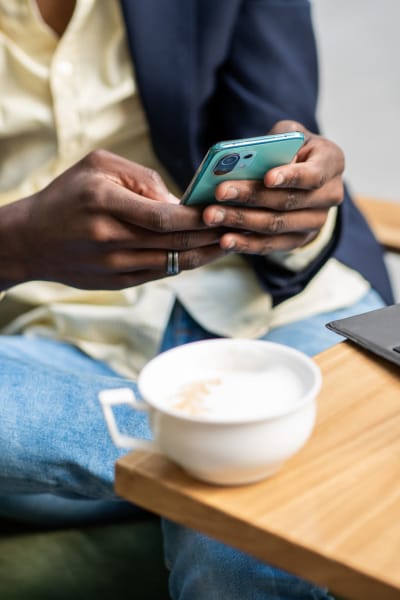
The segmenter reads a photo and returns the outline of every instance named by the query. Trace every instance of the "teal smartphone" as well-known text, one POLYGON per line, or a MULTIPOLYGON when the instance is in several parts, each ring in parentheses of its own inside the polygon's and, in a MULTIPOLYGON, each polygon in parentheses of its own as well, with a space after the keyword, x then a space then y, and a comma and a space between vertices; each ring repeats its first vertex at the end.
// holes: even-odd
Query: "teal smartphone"
POLYGON ((289 132, 280 134, 218 142, 209 149, 188 187, 184 193, 181 202, 186 205, 207 204, 215 202, 214 192, 217 185, 223 181, 232 180, 262 180, 266 172, 272 168, 291 162, 304 142, 304 134, 300 132, 289 132))

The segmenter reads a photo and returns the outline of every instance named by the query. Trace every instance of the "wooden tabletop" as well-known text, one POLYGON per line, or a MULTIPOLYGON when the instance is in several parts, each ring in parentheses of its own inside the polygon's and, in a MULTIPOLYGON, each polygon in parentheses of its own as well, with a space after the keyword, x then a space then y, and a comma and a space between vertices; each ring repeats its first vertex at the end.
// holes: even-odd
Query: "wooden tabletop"
POLYGON ((399 201, 390 201, 368 197, 356 196, 355 201, 358 207, 362 212, 368 221, 376 237, 384 246, 397 252, 400 250, 400 238, 399 234, 400 226, 400 205, 399 201))
POLYGON ((272 564, 328 587, 333 592, 352 600, 400 600, 400 369, 359 349, 348 342, 344 342, 315 357, 323 373, 323 386, 318 401, 318 414, 316 427, 307 445, 274 476, 259 483, 237 487, 218 487, 199 482, 187 475, 177 466, 160 455, 134 452, 119 460, 116 466, 116 490, 119 495, 154 512, 215 537, 272 564))

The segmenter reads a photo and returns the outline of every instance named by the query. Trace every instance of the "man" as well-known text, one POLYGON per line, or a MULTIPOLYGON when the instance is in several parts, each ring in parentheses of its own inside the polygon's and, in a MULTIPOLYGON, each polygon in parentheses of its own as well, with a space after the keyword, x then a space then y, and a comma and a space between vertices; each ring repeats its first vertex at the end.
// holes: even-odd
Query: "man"
MULTIPOLYGON (((217 336, 250 336, 288 343, 312 354, 335 342, 335 337, 322 326, 329 320, 374 308, 393 301, 380 250, 358 211, 342 188, 343 154, 336 145, 317 134, 316 118, 317 68, 309 5, 307 0, 191 0, 100 2, 81 0, 59 3, 49 0, 1 0, 0 5, 0 72, 2 87, 0 99, 0 281, 4 296, 0 305, 2 333, 0 348, 2 418, 0 422, 0 482, 3 511, 29 519, 44 513, 65 522, 70 510, 76 520, 120 510, 112 491, 113 465, 119 453, 109 440, 97 400, 98 390, 125 385, 156 352, 187 341, 217 336), (181 207, 177 200, 211 142, 296 129, 304 130, 307 140, 295 163, 269 171, 262 182, 225 182, 216 189, 216 203, 204 209, 181 207), (228 206, 224 200, 242 200, 242 208, 228 206), (170 278, 171 264, 181 274, 170 278)), ((171 569, 171 593, 174 598, 329 598, 327 593, 187 529, 163 521, 166 560, 171 569)), ((132 413, 123 423, 132 434, 150 435, 144 416, 132 413)))

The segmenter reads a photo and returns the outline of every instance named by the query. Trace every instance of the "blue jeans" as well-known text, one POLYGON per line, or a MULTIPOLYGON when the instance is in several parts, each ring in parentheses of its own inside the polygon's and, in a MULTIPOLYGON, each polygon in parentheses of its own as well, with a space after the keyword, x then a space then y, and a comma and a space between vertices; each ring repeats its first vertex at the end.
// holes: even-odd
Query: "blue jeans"
MULTIPOLYGON (((113 490, 114 462, 125 452, 112 445, 96 395, 102 389, 129 385, 136 389, 135 383, 120 377, 106 365, 93 360, 67 344, 44 339, 21 336, 1 336, 0 341, 0 514, 26 520, 50 524, 72 524, 112 516, 116 517, 141 510, 115 498, 113 490)), ((265 564, 204 535, 168 521, 162 520, 166 562, 171 571, 170 586, 172 598, 181 600, 246 599, 291 600, 331 598, 326 591, 300 579, 265 564)), ((382 307, 384 302, 371 290, 361 301, 349 308, 319 315, 275 329, 266 335, 264 339, 287 344, 313 355, 343 339, 324 327, 325 322, 382 307)), ((180 305, 176 304, 163 341, 162 350, 191 341, 214 337, 197 325, 180 305)), ((140 437, 151 437, 146 415, 124 407, 117 407, 117 419, 120 429, 140 437)))

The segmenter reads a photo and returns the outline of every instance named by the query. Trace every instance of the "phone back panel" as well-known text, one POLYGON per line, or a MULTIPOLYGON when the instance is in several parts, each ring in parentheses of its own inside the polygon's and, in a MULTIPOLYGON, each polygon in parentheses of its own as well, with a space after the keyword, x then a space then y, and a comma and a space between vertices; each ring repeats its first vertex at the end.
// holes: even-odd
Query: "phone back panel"
POLYGON ((196 172, 182 199, 182 203, 187 205, 200 204, 209 204, 215 202, 214 194, 215 188, 219 183, 229 180, 262 180, 266 172, 272 168, 291 162, 304 142, 304 135, 299 132, 291 132, 291 133, 228 141, 216 144, 210 148, 200 166, 196 172), (228 172, 224 172, 224 168, 229 168, 229 162, 233 160, 237 161, 233 169, 228 172), (228 162, 227 166, 218 167, 224 160, 228 162))

